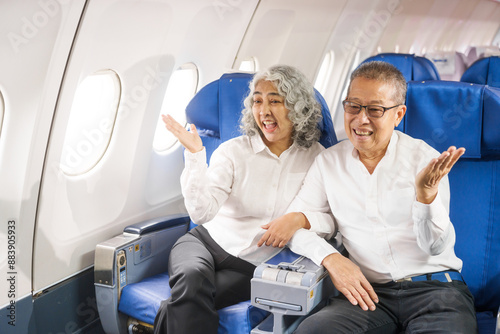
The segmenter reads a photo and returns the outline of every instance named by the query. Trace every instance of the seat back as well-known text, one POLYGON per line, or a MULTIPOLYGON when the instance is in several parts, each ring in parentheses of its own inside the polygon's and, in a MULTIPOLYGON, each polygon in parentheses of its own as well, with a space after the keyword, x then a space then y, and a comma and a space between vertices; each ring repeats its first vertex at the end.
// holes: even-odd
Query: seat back
POLYGON ((407 104, 407 111, 404 121, 404 132, 415 138, 422 139, 441 152, 452 145, 465 147, 466 151, 450 172, 449 176, 451 196, 450 209, 450 216, 456 232, 455 252, 463 261, 462 274, 475 298, 475 304, 477 312, 486 311, 497 312, 500 302, 500 157, 500 89, 479 85, 447 81, 413 82, 408 83, 407 104))
MULTIPOLYGON (((209 159, 214 150, 223 142, 227 140, 241 135, 239 127, 239 121, 241 116, 241 112, 244 108, 243 101, 250 91, 249 84, 253 77, 253 74, 245 73, 229 73, 221 76, 221 78, 210 83, 201 89, 190 102, 186 108, 186 114, 188 122, 195 124, 206 148, 207 152, 207 159, 209 159)), ((321 105, 323 118, 319 126, 322 131, 320 142, 324 147, 329 147, 338 142, 333 127, 332 119, 328 106, 323 98, 318 91, 315 91, 317 100, 321 105)))
POLYGON ((464 82, 480 84, 500 88, 500 56, 490 56, 492 57, 481 58, 476 61, 465 71, 460 80, 460 81, 464 82))
POLYGON ((441 51, 443 52, 436 52, 428 53, 424 56, 433 62, 440 76, 441 80, 460 81, 461 77, 467 68, 465 55, 463 53, 451 51, 449 52, 441 51))
POLYGON ((377 61, 385 61, 397 67, 402 73, 407 81, 420 80, 441 80, 438 72, 432 61, 424 57, 416 56, 412 54, 386 53, 382 53, 368 58, 362 62, 377 61))

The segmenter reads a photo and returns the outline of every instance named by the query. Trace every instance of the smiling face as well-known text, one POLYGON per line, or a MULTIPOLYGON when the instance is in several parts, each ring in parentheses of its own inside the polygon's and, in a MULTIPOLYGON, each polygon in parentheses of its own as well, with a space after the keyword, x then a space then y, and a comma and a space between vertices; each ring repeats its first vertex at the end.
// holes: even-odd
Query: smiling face
MULTIPOLYGON (((368 118, 364 107, 359 114, 355 115, 344 113, 344 124, 346 133, 349 139, 359 153, 361 161, 368 159, 378 162, 384 156, 395 126, 397 126, 405 114, 406 107, 402 105, 395 108, 387 110, 381 118, 368 118)), ((379 105, 385 107, 391 107, 397 104, 394 100, 394 88, 389 84, 376 80, 357 77, 352 82, 346 100, 364 105, 379 105)))
POLYGON ((263 140, 270 150, 278 156, 292 144, 292 138, 293 124, 288 117, 289 111, 285 106, 285 98, 279 94, 275 85, 272 81, 261 80, 256 84, 253 96, 253 102, 252 109, 254 118, 263 135, 263 140))

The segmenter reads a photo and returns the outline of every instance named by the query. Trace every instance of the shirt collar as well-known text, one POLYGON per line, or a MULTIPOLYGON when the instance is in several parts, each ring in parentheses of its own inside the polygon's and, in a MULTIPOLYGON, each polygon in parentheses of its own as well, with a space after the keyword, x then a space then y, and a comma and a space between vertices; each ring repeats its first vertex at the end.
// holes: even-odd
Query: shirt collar
POLYGON ((394 130, 391 136, 391 138, 387 149, 385 154, 386 156, 390 156, 393 155, 396 149, 397 144, 399 137, 396 132, 398 131, 396 130, 394 130))
POLYGON ((266 146, 262 139, 260 135, 256 134, 258 135, 254 135, 250 136, 250 140, 252 147, 253 150, 255 154, 265 150, 266 146))
MULTIPOLYGON (((394 130, 391 136, 391 138, 388 146, 384 156, 390 156, 395 153, 397 143, 399 138, 397 134, 398 130, 394 130)), ((355 147, 353 145, 352 152, 352 157, 356 159, 359 159, 359 153, 355 147)))
MULTIPOLYGON (((272 153, 263 141, 260 135, 252 135, 254 136, 250 136, 250 140, 254 153, 256 154, 260 152, 265 151, 269 154, 276 157, 276 155, 272 153)), ((285 153, 289 151, 294 150, 298 147, 294 141, 291 146, 280 155, 281 158, 285 153)))

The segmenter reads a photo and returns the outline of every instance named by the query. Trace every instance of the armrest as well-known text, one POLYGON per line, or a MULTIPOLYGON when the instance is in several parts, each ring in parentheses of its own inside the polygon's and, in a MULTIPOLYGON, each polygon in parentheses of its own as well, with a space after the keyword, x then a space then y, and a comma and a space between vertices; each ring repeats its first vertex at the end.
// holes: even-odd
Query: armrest
POLYGON ((180 225, 184 225, 189 224, 190 220, 189 216, 182 214, 178 214, 176 215, 171 215, 152 219, 148 220, 125 227, 124 233, 128 233, 138 235, 144 235, 158 231, 168 228, 180 225))
POLYGON ((95 252, 94 274, 97 304, 99 314, 103 328, 107 334, 116 333, 126 333, 127 316, 117 311, 122 289, 128 284, 137 282, 147 277, 166 271, 171 248, 178 238, 187 232, 189 224, 189 217, 185 215, 171 215, 145 221, 126 227, 124 233, 97 245, 95 252))
POLYGON ((318 266, 306 257, 298 255, 286 248, 276 256, 265 263, 258 266, 251 281, 251 303, 256 307, 272 312, 273 316, 267 319, 253 330, 251 334, 276 333, 291 333, 305 317, 319 305, 325 302, 327 298, 336 292, 326 270, 322 266, 318 266))

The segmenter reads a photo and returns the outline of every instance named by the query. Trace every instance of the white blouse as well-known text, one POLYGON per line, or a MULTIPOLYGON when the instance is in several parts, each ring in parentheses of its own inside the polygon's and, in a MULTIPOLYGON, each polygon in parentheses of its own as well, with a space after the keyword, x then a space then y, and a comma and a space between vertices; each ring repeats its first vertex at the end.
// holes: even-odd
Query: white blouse
MULTIPOLYGON (((270 151, 259 136, 240 136, 224 142, 215 150, 207 167, 205 149, 193 154, 185 149, 185 168, 181 177, 182 191, 188 213, 195 224, 202 224, 217 243, 230 254, 257 265, 275 255, 281 249, 270 246, 257 247, 257 243, 265 231, 260 227, 283 215, 300 188, 307 171, 317 155, 325 148, 318 142, 306 149, 294 144, 278 157, 270 151)), ((322 232, 315 226, 311 226, 311 231, 322 232)))

